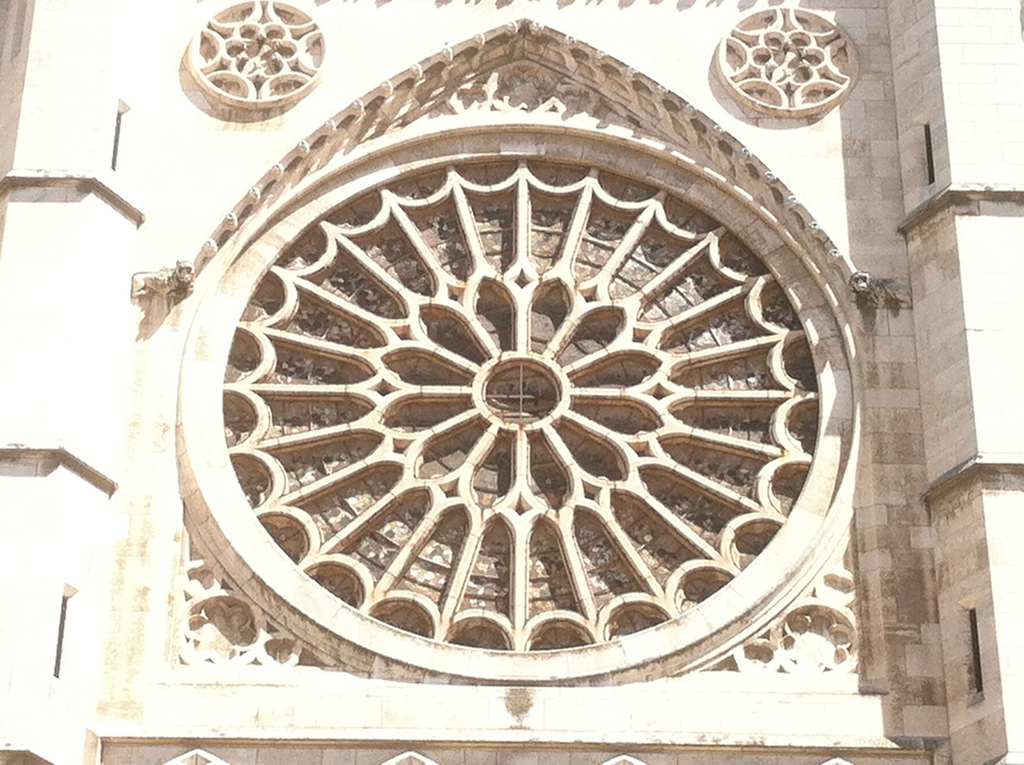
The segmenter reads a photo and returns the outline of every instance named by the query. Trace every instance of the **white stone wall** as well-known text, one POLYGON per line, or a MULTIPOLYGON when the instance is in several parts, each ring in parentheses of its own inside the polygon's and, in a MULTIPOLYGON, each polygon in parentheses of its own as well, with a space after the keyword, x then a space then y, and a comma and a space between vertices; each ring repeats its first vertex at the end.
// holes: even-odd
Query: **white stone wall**
MULTIPOLYGON (((1021 463, 1024 414, 1011 402, 1021 370, 1020 243, 1023 234, 1019 201, 939 214, 908 230, 910 256, 897 227, 945 186, 1014 190, 1024 175, 1020 9, 1011 0, 905 1, 823 0, 813 10, 835 20, 856 46, 860 75, 848 101, 820 119, 787 120, 748 114, 731 101, 710 67, 718 42, 749 6, 745 3, 551 0, 484 2, 406 0, 294 2, 315 17, 325 34, 327 53, 318 87, 292 108, 265 120, 225 120, 216 115, 182 63, 186 47, 198 29, 227 2, 11 0, 0 8, 0 170, 10 174, 0 191, 0 444, 63 445, 120 484, 106 511, 116 514, 112 575, 97 566, 76 599, 109 616, 102 676, 81 684, 71 725, 112 741, 102 761, 164 763, 188 747, 144 747, 148 738, 314 739, 346 744, 344 751, 301 753, 311 762, 381 762, 400 751, 389 742, 435 743, 437 762, 540 762, 544 755, 512 755, 498 747, 593 745, 593 751, 547 762, 600 763, 628 744, 667 748, 725 746, 763 753, 778 747, 838 748, 853 763, 899 762, 905 748, 941 763, 949 730, 968 731, 952 762, 972 763, 988 730, 969 723, 955 679, 962 667, 948 655, 960 589, 934 597, 934 535, 921 498, 931 483, 980 452, 1004 463, 1021 463), (312 668, 181 669, 177 661, 184 541, 176 455, 177 387, 190 304, 143 310, 129 300, 131 275, 191 259, 255 181, 328 118, 397 73, 451 45, 524 17, 584 41, 684 97, 762 159, 857 267, 912 284, 914 309, 859 311, 836 283, 857 353, 854 384, 863 422, 855 496, 854 553, 862 634, 861 694, 855 678, 766 681, 752 686, 727 673, 707 673, 618 688, 537 689, 526 714, 511 713, 507 688, 444 687, 358 679, 312 668), (922 123, 931 123, 937 180, 926 183, 922 123), (449 754, 461 740, 496 749, 454 760, 449 754), (110 168, 116 115, 124 107, 116 172, 110 168)), ((987 641, 1010 641, 1017 632, 1020 568, 1013 559, 1023 495, 1012 487, 984 501, 991 569, 992 610, 984 622, 987 641)), ((20 571, 39 569, 39 601, 53 599, 59 578, 32 549, 49 529, 41 523, 14 541, 8 582, 21 583, 20 571)), ((52 632, 54 613, 19 586, 4 587, 4 608, 39 613, 26 629, 1 634, 20 649, 52 632)), ((23 676, 2 703, 47 723, 52 683, 23 676)), ((54 556, 67 560, 79 539, 91 549, 106 550, 108 526, 75 519, 55 532, 54 556)), ((998 654, 1004 720, 1021 719, 1024 679, 1009 650, 998 654)), ((22 484, 0 493, 12 518, 57 504, 67 514, 81 502, 71 489, 43 500, 22 498, 22 484)), ((256 746, 212 751, 232 762, 256 762, 256 746)), ((55 763, 75 761, 71 739, 63 751, 28 742, 55 763)), ((711 761, 674 752, 645 755, 646 763, 711 761)), ((44 675, 49 637, 39 639, 39 660, 16 671, 44 675)), ((17 748, 22 740, 0 722, 0 744, 17 748)), ((1011 726, 1005 726, 1009 751, 1024 751, 1011 726)))

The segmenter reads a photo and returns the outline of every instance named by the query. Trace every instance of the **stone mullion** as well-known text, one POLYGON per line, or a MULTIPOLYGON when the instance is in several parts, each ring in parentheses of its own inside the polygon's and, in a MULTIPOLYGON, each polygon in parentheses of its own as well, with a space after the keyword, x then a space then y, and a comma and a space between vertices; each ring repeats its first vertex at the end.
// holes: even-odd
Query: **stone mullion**
POLYGON ((376 371, 383 366, 380 357, 384 349, 357 349, 347 346, 292 332, 269 328, 262 328, 256 331, 261 332, 268 337, 287 345, 299 346, 309 350, 344 360, 348 359, 369 360, 376 371))
POLYGON ((471 532, 464 540, 459 553, 457 564, 453 567, 447 591, 442 601, 439 605, 440 616, 439 627, 439 636, 446 635, 455 616, 464 593, 483 539, 483 524, 479 524, 475 532, 471 532))
POLYGON ((680 435, 686 438, 724 447, 730 450, 744 452, 748 454, 775 459, 783 457, 785 453, 783 449, 773 444, 760 443, 717 433, 700 428, 681 424, 665 426, 658 431, 658 436, 662 438, 675 435, 680 435))
MULTIPOLYGON (((594 625, 597 619, 597 609, 593 599, 593 595, 586 578, 585 571, 573 531, 574 507, 581 494, 580 487, 579 469, 568 467, 567 471, 572 485, 572 491, 565 501, 564 507, 559 510, 557 520, 561 538, 562 550, 579 605, 585 618, 594 625)), ((557 458, 566 466, 572 466, 574 462, 571 452, 553 427, 546 425, 543 429, 544 435, 557 458)))
POLYGON ((749 289, 749 285, 737 285, 670 318, 657 323, 654 330, 651 334, 653 338, 652 343, 657 344, 670 332, 679 326, 694 320, 714 313, 727 303, 731 301, 749 289))
POLYGON ((786 335, 779 335, 774 335, 738 341, 725 346, 719 346, 677 355, 673 362, 673 367, 686 366, 697 366, 710 360, 725 359, 743 355, 752 350, 760 348, 769 348, 784 341, 786 335))
POLYGON ((427 301, 424 297, 409 289, 380 266, 358 245, 350 239, 335 225, 323 223, 324 229, 340 243, 378 283, 382 287, 393 295, 400 303, 408 308, 409 299, 418 304, 427 301))
POLYGON ((466 280, 479 279, 482 273, 489 273, 498 276, 488 262, 487 262, 474 215, 462 184, 462 178, 451 170, 453 189, 452 193, 455 205, 467 246, 473 261, 473 267, 466 280))
MULTIPOLYGON (((368 423, 360 423, 361 420, 371 420, 377 412, 372 410, 358 420, 335 426, 296 433, 256 442, 256 448, 265 451, 284 450, 299 446, 316 444, 320 442, 331 442, 342 436, 352 433, 368 432, 368 423)), ((383 439, 381 443, 385 443, 387 439, 383 439)), ((379 447, 373 451, 378 451, 379 447)))
POLYGON ((343 528, 325 541, 321 548, 321 552, 329 554, 352 539, 380 517, 385 510, 396 497, 396 493, 392 491, 382 497, 365 510, 361 512, 343 528))
POLYGON ((716 240, 719 233, 725 233, 721 228, 707 235, 703 239, 680 255, 676 259, 669 268, 667 268, 627 299, 641 305, 647 303, 660 292, 670 288, 674 279, 710 246, 716 240))
POLYGON ((385 319, 374 314, 302 277, 291 277, 299 293, 307 292, 343 313, 346 313, 358 320, 367 323, 384 332, 387 340, 397 340, 398 336, 394 332, 392 325, 396 323, 407 323, 408 318, 398 319, 385 319))
POLYGON ((365 469, 367 465, 367 460, 363 459, 341 470, 326 476, 281 497, 280 502, 284 504, 301 504, 304 500, 322 493, 347 480, 365 469))
POLYGON ((427 269, 437 281, 435 285, 434 296, 443 295, 442 284, 453 284, 457 281, 444 268, 434 252, 423 239, 419 230, 393 194, 385 190, 383 194, 394 218, 427 269))
POLYGON ((596 636, 597 608, 586 574, 581 552, 575 539, 573 528, 575 517, 575 508, 565 507, 558 514, 558 525, 560 532, 562 550, 571 582, 574 588, 581 613, 589 623, 596 636))
POLYGON ((525 523, 517 523, 512 537, 513 545, 512 550, 510 594, 512 602, 511 612, 515 645, 516 650, 526 650, 526 625, 529 615, 529 590, 530 582, 529 559, 529 545, 533 527, 525 523))
POLYGON ((604 300, 610 300, 609 288, 612 280, 622 264, 635 249, 643 235, 648 229, 655 215, 656 207, 665 196, 662 192, 638 215, 603 268, 591 279, 578 285, 579 290, 586 290, 590 287, 594 288, 597 298, 604 300))
POLYGON ((620 555, 624 557, 637 575, 645 582, 650 594, 660 599, 667 604, 666 593, 652 572, 607 506, 601 506, 599 516, 606 531, 613 541, 620 555))
POLYGON ((563 248, 556 265, 549 274, 555 271, 569 284, 574 283, 573 272, 574 261, 579 252, 593 200, 594 187, 597 183, 597 171, 591 170, 583 185, 575 205, 568 230, 565 237, 563 248))
POLYGON ((669 526, 681 536, 683 540, 706 559, 728 565, 728 563, 717 549, 713 547, 674 513, 653 496, 645 496, 641 495, 643 504, 651 508, 661 521, 669 526))
POLYGON ((716 499, 744 512, 749 512, 763 514, 764 510, 760 504, 738 493, 695 471, 680 464, 665 454, 663 459, 659 459, 658 463, 661 468, 673 474, 698 490, 711 495, 716 499))
POLYGON ((448 508, 435 501, 425 516, 419 523, 408 540, 401 546, 395 558, 381 576, 368 600, 369 604, 375 603, 385 596, 401 578, 407 568, 433 533, 442 514, 448 508))
POLYGON ((514 460, 514 480, 505 499, 499 502, 499 506, 506 507, 518 512, 519 505, 526 501, 524 497, 532 496, 532 491, 529 484, 531 474, 530 453, 527 432, 520 427, 515 431, 514 460))
POLYGON ((517 279, 523 273, 532 274, 534 270, 529 260, 531 220, 531 208, 530 191, 528 181, 528 173, 525 162, 521 162, 517 171, 518 177, 516 188, 516 202, 514 222, 516 235, 515 242, 515 257, 512 265, 508 271, 517 279))

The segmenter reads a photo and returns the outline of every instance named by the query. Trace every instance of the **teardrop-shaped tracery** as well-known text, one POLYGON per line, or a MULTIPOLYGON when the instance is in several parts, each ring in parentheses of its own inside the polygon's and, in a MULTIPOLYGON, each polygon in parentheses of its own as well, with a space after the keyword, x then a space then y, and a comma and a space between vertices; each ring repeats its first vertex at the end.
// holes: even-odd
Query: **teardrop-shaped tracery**
POLYGON ((767 547, 800 497, 818 435, 817 376, 809 344, 785 291, 744 242, 694 205, 641 182, 586 167, 495 160, 401 177, 334 209, 287 244, 250 298, 230 351, 225 376, 225 436, 242 492, 277 545, 333 596, 395 627, 435 639, 493 650, 556 650, 617 638, 673 618, 710 597, 767 547))

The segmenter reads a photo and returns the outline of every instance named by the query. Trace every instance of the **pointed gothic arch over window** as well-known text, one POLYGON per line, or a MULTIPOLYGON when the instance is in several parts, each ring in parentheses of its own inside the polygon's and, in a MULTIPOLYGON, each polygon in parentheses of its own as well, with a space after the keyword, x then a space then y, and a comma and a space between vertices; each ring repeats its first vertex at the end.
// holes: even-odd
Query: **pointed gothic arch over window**
MULTIPOLYGON (((835 563, 850 509, 839 480, 851 435, 851 402, 834 394, 849 387, 840 307, 825 283, 846 284, 843 262, 792 202, 779 207, 777 180, 734 141, 678 98, 584 46, 532 25, 515 25, 467 43, 358 102, 288 156, 214 238, 207 255, 207 294, 192 333, 226 365, 223 392, 228 454, 217 450, 209 365, 184 364, 183 407, 186 467, 206 461, 191 508, 213 549, 233 546, 247 566, 276 568, 288 588, 275 594, 311 618, 309 639, 351 658, 353 645, 447 675, 522 678, 570 668, 566 679, 634 670, 618 643, 657 629, 679 672, 723 660, 752 620, 767 630, 800 601, 795 630, 842 648, 842 672, 855 667, 854 617, 847 604, 809 601, 794 586, 835 563), (709 652, 704 613, 720 613, 727 623, 709 652), (563 651, 588 645, 602 661, 556 660, 563 651), (816 551, 806 556, 760 555, 775 537, 789 540, 776 549, 816 551), (233 332, 214 317, 232 313, 241 318, 233 332), (559 56, 592 62, 571 70, 559 56), (486 68, 472 69, 490 47, 486 68), (476 649, 473 662, 453 658, 476 649)), ((759 655, 729 661, 743 671, 762 663, 759 655)))
POLYGON ((414 751, 407 751, 383 762, 382 765, 439 765, 435 761, 420 754, 414 751))
POLYGON ((165 765, 230 765, 226 761, 201 749, 193 749, 165 763, 165 765))

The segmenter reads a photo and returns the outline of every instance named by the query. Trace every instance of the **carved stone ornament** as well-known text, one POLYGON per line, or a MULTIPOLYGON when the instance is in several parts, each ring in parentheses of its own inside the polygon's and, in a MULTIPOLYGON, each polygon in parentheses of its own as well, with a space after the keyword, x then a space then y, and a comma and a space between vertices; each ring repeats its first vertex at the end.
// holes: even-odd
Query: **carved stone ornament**
POLYGON ((854 602, 855 590, 852 575, 842 564, 837 564, 821 575, 809 592, 788 608, 784 616, 763 633, 735 649, 732 656, 712 669, 745 672, 765 672, 795 674, 847 674, 857 671, 858 643, 854 602))
POLYGON ((856 61, 852 45, 832 21, 813 12, 798 8, 775 8, 754 12, 743 18, 720 43, 717 58, 718 71, 727 89, 738 102, 756 111, 782 117, 807 117, 820 115, 837 105, 849 94, 856 71, 856 61))
POLYGON ((315 86, 324 55, 323 35, 312 17, 290 5, 272 0, 252 0, 231 7, 214 16, 191 43, 187 56, 196 80, 214 101, 245 108, 255 108, 292 105, 315 86))
POLYGON ((896 309, 912 306, 912 300, 909 288, 906 283, 896 279, 887 277, 877 277, 862 271, 857 271, 851 277, 849 282, 850 290, 860 308, 885 308, 896 309))
MULTIPOLYGON (((374 676, 521 682, 627 681, 712 667, 777 624, 831 560, 852 512, 848 476, 856 431, 851 399, 834 393, 851 387, 842 304, 820 282, 843 286, 854 271, 780 181, 729 135, 675 95, 590 47, 533 24, 517 22, 446 50, 369 93, 297 145, 245 196, 203 248, 211 287, 195 311, 182 366, 180 456, 188 514, 209 549, 233 551, 224 564, 239 588, 269 614, 286 608, 288 627, 327 664, 374 676)), ((826 630, 811 614, 790 623, 780 645, 826 630)))
POLYGON ((155 297, 164 297, 174 303, 180 302, 192 293, 195 277, 195 270, 192 263, 185 261, 178 261, 173 268, 168 267, 162 268, 155 272, 142 272, 133 274, 131 296, 133 300, 139 301, 155 297))
POLYGON ((318 664, 307 651, 304 655, 296 640, 280 629, 257 607, 236 591, 214 564, 195 558, 195 552, 187 565, 183 585, 185 613, 182 624, 182 641, 179 654, 182 665, 257 665, 277 667, 288 667, 300 664, 318 664))

